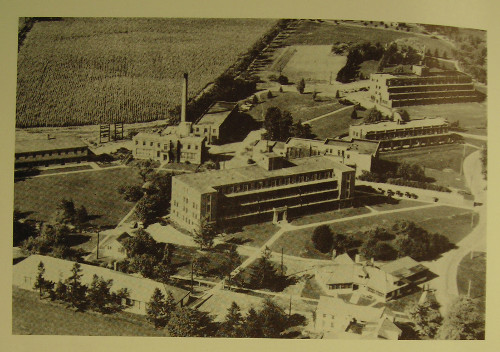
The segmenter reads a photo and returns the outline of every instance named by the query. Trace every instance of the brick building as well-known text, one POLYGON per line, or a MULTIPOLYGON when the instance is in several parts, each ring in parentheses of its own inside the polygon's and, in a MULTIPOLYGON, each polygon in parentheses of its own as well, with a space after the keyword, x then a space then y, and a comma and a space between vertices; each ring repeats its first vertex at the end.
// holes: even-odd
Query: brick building
POLYGON ((221 226, 269 220, 277 221, 286 220, 287 216, 304 211, 312 211, 318 207, 350 201, 354 194, 354 170, 325 156, 301 158, 288 161, 273 153, 267 153, 255 165, 225 170, 214 170, 200 173, 179 175, 172 177, 171 219, 180 226, 191 231, 196 230, 203 219, 221 226))

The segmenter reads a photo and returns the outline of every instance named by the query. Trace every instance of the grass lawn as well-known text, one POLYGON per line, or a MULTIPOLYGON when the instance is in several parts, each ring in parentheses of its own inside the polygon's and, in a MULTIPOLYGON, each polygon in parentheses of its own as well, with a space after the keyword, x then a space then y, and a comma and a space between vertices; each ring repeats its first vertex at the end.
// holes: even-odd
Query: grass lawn
MULTIPOLYGON (((349 108, 327 117, 314 121, 310 124, 312 131, 317 137, 321 139, 328 138, 332 138, 349 132, 349 128, 352 122, 351 115, 354 108, 349 108)), ((356 122, 360 122, 360 120, 356 120, 356 122)), ((364 113, 360 111, 359 114, 364 113)))
POLYGON ((372 208, 378 211, 385 211, 399 209, 408 208, 425 205, 426 203, 416 201, 412 200, 402 199, 401 200, 397 200, 397 202, 393 204, 389 203, 382 203, 371 205, 369 206, 372 208))
POLYGON ((252 224, 243 226, 241 230, 233 233, 226 234, 225 240, 228 242, 238 244, 243 244, 256 247, 261 247, 273 234, 277 232, 279 228, 271 222, 264 222, 266 223, 252 224))
POLYGON ((75 166, 71 166, 60 168, 48 169, 44 170, 40 170, 40 175, 53 174, 65 172, 79 171, 84 170, 89 170, 93 168, 89 165, 79 165, 75 166))
POLYGON ((358 207, 356 208, 347 208, 314 214, 303 216, 292 220, 290 224, 297 225, 302 225, 331 220, 358 215, 365 214, 371 212, 365 207, 358 207))
POLYGON ((459 294, 467 296, 469 284, 469 280, 471 280, 471 287, 470 294, 471 298, 476 298, 480 300, 483 314, 485 310, 486 288, 486 252, 474 252, 472 260, 469 253, 463 258, 459 265, 457 275, 457 282, 459 294))
MULTIPOLYGON (((391 226, 396 220, 408 220, 413 221, 425 229, 430 232, 435 232, 447 236, 451 243, 456 243, 471 232, 471 211, 447 206, 437 206, 428 208, 388 214, 375 214, 367 217, 343 221, 335 223, 329 225, 334 233, 350 234, 361 240, 364 232, 376 226, 387 227, 391 226)), ((279 251, 283 248, 285 254, 308 258, 327 259, 331 256, 318 252, 313 246, 311 239, 315 226, 309 228, 291 231, 284 233, 273 245, 271 249, 275 251, 279 251)), ((477 224, 478 219, 478 215, 475 215, 474 224, 477 224)))
POLYGON ((411 106, 405 107, 412 119, 427 117, 442 117, 447 119, 451 123, 459 120, 459 126, 476 134, 486 135, 487 133, 486 127, 487 123, 487 101, 483 102, 458 103, 452 104, 439 104, 429 105, 411 106))
MULTIPOLYGON (((400 163, 404 161, 413 164, 419 165, 427 169, 428 168, 438 170, 451 169, 458 173, 460 172, 461 165, 464 151, 464 146, 459 144, 452 144, 448 145, 432 146, 385 153, 380 154, 380 159, 383 161, 387 161, 395 163, 400 163)), ((466 156, 477 150, 477 149, 467 146, 465 146, 465 154, 466 156)))
POLYGON ((12 333, 16 335, 70 335, 93 336, 168 336, 165 330, 157 330, 147 322, 145 317, 129 313, 121 313, 106 315, 93 312, 78 313, 71 309, 67 309, 63 304, 44 300, 40 301, 36 293, 13 287, 12 302, 12 333))
POLYGON ((138 185, 142 183, 136 169, 126 168, 52 176, 27 179, 14 183, 14 199, 15 207, 21 211, 30 213, 29 218, 45 221, 49 220, 55 212, 58 204, 62 198, 72 199, 77 207, 84 204, 94 224, 107 227, 114 227, 132 208, 133 204, 124 200, 117 190, 121 186, 138 185))
POLYGON ((294 121, 300 120, 303 122, 330 112, 337 110, 343 106, 337 102, 334 98, 330 99, 324 98, 320 101, 314 101, 311 94, 300 94, 297 92, 285 92, 281 93, 277 92, 273 92, 274 97, 269 99, 266 94, 261 94, 260 97, 265 100, 252 108, 248 113, 257 121, 263 121, 266 112, 269 107, 277 107, 282 110, 287 110, 292 114, 294 121))

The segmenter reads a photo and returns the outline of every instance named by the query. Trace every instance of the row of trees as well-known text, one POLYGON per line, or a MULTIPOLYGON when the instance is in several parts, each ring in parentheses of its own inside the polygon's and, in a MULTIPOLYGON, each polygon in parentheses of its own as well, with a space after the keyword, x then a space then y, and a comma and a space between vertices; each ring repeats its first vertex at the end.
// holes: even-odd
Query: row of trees
POLYGON ((241 338, 245 337, 252 338, 276 338, 287 337, 282 333, 291 326, 304 325, 305 321, 304 317, 295 315, 290 316, 285 313, 284 309, 269 299, 264 301, 260 309, 250 308, 244 316, 239 306, 233 301, 223 322, 217 324, 210 315, 205 312, 184 307, 179 307, 169 292, 166 297, 160 290, 156 289, 148 305, 147 312, 147 318, 157 329, 166 328, 170 336, 181 337, 216 337, 241 338))
POLYGON ((342 234, 333 233, 331 229, 328 225, 320 225, 314 229, 312 237, 312 241, 316 249, 323 253, 328 253, 333 250, 335 250, 337 254, 345 253, 351 248, 355 247, 357 245, 358 241, 351 236, 342 234))
POLYGON ((410 46, 403 46, 399 47, 396 43, 392 43, 385 51, 380 60, 379 64, 378 71, 383 71, 384 68, 388 66, 403 65, 411 65, 418 64, 422 60, 422 56, 419 51, 410 46))
POLYGON ((277 107, 269 107, 265 115, 264 126, 266 130, 265 138, 275 141, 286 141, 289 137, 308 138, 312 138, 314 137, 309 124, 303 124, 299 119, 297 122, 293 122, 293 118, 290 112, 286 111, 282 111, 277 107))
POLYGON ((94 274, 93 279, 89 286, 82 283, 82 270, 79 263, 75 263, 71 270, 71 275, 64 281, 60 280, 56 283, 45 278, 45 267, 42 261, 38 266, 38 270, 34 288, 39 291, 40 299, 47 295, 52 300, 58 300, 67 303, 78 311, 84 311, 89 309, 103 313, 110 313, 120 311, 124 309, 123 301, 129 298, 130 294, 129 289, 123 288, 115 292, 110 291, 114 280, 106 280, 94 274))

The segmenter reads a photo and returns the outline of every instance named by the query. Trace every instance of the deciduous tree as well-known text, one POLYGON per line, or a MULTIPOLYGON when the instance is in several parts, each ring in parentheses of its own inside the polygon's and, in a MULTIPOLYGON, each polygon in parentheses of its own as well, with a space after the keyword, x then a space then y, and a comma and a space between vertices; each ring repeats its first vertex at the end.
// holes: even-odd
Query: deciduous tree
POLYGON ((462 296, 451 305, 446 316, 444 317, 442 325, 438 333, 440 339, 463 340, 481 340, 485 338, 485 319, 483 314, 479 310, 479 301, 462 296))

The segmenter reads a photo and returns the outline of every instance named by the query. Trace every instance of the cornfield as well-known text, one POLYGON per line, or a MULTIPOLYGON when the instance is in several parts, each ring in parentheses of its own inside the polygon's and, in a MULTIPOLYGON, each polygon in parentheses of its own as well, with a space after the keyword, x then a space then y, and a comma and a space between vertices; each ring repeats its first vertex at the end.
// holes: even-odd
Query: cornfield
POLYGON ((182 72, 189 72, 189 96, 193 97, 227 68, 276 22, 275 20, 245 19, 190 19, 94 18, 65 18, 59 21, 36 22, 26 38, 18 54, 18 68, 16 118, 16 127, 65 126, 91 124, 120 121, 127 123, 149 121, 167 118, 171 110, 180 103, 181 96, 182 72))

